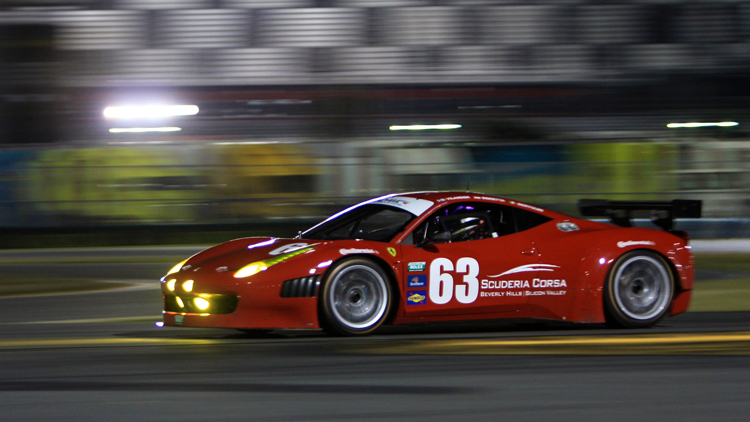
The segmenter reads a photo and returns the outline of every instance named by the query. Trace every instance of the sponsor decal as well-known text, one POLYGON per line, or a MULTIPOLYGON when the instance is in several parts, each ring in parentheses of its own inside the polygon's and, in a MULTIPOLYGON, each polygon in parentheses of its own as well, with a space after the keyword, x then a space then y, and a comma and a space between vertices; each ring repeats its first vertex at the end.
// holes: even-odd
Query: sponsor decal
MULTIPOLYGON (((535 296, 561 296, 566 294, 566 290, 559 290, 555 291, 542 289, 559 288, 563 288, 567 289, 568 285, 565 279, 545 279, 535 278, 531 280, 481 280, 481 286, 482 292, 481 297, 512 297, 535 296), (521 291, 521 289, 536 289, 534 290, 527 290, 521 291), (488 292, 485 290, 496 290, 488 292)), ((551 272, 560 267, 555 265, 547 264, 530 264, 516 267, 501 274, 487 277, 501 277, 506 275, 527 272, 551 272)))
MULTIPOLYGON (((566 279, 552 278, 540 278, 526 279, 504 280, 489 280, 485 278, 480 280, 480 266, 477 260, 471 257, 463 257, 454 261, 447 258, 436 258, 430 262, 428 275, 411 275, 407 276, 408 287, 421 287, 426 280, 428 289, 427 293, 431 303, 438 305, 447 304, 455 300, 462 304, 472 304, 480 297, 495 298, 511 298, 529 296, 565 296, 568 285, 566 279)), ((513 268, 501 274, 482 277, 499 277, 511 274, 530 272, 552 272, 561 267, 556 265, 546 264, 528 264, 513 268)), ((409 263, 410 265, 420 263, 409 263)))
POLYGON ((616 244, 620 248, 624 248, 632 246, 637 246, 641 245, 648 246, 656 246, 655 242, 651 241, 621 241, 616 244))
POLYGON ((423 274, 421 275, 412 275, 408 276, 408 286, 409 288, 416 287, 426 287, 427 283, 427 275, 423 274))
POLYGON ((465 196, 457 196, 439 199, 437 199, 437 202, 443 202, 455 200, 460 200, 471 199, 471 197, 467 195, 463 195, 465 196))
POLYGON ((532 280, 482 280, 481 287, 483 290, 490 289, 509 289, 538 288, 567 288, 567 282, 563 279, 555 279, 547 280, 536 278, 532 280))
POLYGON ((527 204, 519 202, 516 202, 516 206, 529 209, 538 212, 543 213, 545 210, 541 208, 527 204))
POLYGON ((379 254, 379 252, 375 250, 371 249, 361 249, 353 248, 345 249, 343 248, 339 250, 340 254, 344 255, 353 254, 379 254))
POLYGON ((174 318, 175 324, 176 325, 182 325, 184 320, 184 316, 182 315, 175 315, 175 320, 174 318))
POLYGON ((506 201, 505 199, 492 197, 482 196, 475 196, 473 197, 474 199, 483 200, 492 201, 505 203, 506 201))
POLYGON ((380 204, 387 205, 399 208, 417 216, 419 216, 434 205, 434 202, 426 200, 408 197, 397 196, 393 196, 373 202, 375 204, 380 204))
POLYGON ((306 243, 292 243, 280 247, 270 252, 269 251, 269 255, 275 256, 276 255, 293 252, 300 249, 307 247, 309 245, 306 243))
POLYGON ((426 305, 426 290, 418 290, 416 291, 407 291, 407 305, 426 305))
POLYGON ((426 262, 412 262, 408 263, 408 271, 412 272, 415 271, 424 271, 426 267, 426 262))
POLYGON ((396 249, 392 247, 388 247, 387 250, 391 256, 396 257, 397 253, 396 249))
POLYGON ((384 199, 380 202, 387 204, 389 204, 401 207, 408 205, 414 200, 413 198, 399 197, 392 197, 384 199))
POLYGON ((564 296, 567 292, 564 290, 553 291, 549 290, 539 290, 535 291, 526 291, 522 292, 504 291, 499 291, 481 292, 480 297, 512 297, 535 296, 564 296))
POLYGON ((494 278, 517 273, 526 272, 549 271, 553 271, 558 268, 560 268, 559 266, 547 264, 528 264, 522 266, 516 267, 500 274, 494 275, 489 275, 488 277, 494 278))
POLYGON ((224 266, 216 268, 216 272, 224 272, 228 271, 228 267, 224 266))

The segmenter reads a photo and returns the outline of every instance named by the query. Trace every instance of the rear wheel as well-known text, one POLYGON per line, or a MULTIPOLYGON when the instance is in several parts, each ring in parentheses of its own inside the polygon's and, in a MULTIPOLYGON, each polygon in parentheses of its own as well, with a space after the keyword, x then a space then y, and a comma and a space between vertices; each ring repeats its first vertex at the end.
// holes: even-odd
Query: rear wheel
POLYGON ((362 335, 370 333, 382 325, 389 313, 391 302, 391 289, 388 277, 383 269, 369 259, 363 258, 350 258, 337 263, 328 273, 324 282, 320 299, 320 316, 321 326, 330 333, 344 335, 362 335))
POLYGON ((637 250, 626 253, 618 259, 609 272, 605 285, 604 294, 605 307, 609 323, 617 326, 634 328, 651 326, 664 317, 668 311, 672 300, 674 289, 674 281, 672 273, 664 258, 653 252, 642 250, 637 250))

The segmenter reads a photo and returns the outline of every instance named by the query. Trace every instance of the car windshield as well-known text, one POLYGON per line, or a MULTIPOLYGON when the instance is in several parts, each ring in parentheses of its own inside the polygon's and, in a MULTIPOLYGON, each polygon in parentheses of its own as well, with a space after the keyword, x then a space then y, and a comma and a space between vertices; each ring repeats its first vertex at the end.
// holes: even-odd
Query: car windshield
POLYGON ((416 217, 412 214, 400 209, 385 205, 368 204, 351 210, 334 218, 324 222, 300 234, 299 238, 304 239, 329 240, 358 239, 388 242, 403 230, 405 226, 416 217))

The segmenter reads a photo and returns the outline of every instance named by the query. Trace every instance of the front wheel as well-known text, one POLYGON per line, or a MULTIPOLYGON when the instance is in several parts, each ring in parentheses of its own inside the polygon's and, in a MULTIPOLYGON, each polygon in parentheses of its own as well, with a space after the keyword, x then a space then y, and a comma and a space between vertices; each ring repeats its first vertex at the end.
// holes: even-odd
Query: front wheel
POLYGON ((321 325, 328 333, 344 335, 362 335, 370 333, 382 325, 389 313, 391 302, 391 289, 388 277, 382 268, 369 259, 363 258, 351 258, 339 262, 330 270, 325 279, 320 300, 320 319, 321 325))
POLYGON ((604 288, 604 299, 608 322, 613 325, 632 328, 647 327, 655 324, 666 315, 672 300, 674 289, 674 281, 672 273, 665 259, 653 252, 642 250, 637 250, 626 253, 617 260, 609 272, 604 288))

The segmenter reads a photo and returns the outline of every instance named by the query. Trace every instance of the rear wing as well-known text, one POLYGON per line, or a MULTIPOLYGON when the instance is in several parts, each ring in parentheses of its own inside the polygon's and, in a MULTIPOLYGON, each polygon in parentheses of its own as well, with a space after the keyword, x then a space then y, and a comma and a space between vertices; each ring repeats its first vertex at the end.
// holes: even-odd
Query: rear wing
POLYGON ((682 200, 678 199, 670 201, 615 201, 595 199, 580 199, 577 204, 582 216, 598 216, 609 217, 614 224, 625 227, 630 227, 633 213, 639 211, 647 211, 652 222, 664 230, 671 231, 673 226, 673 219, 678 218, 701 218, 702 200, 682 200))

